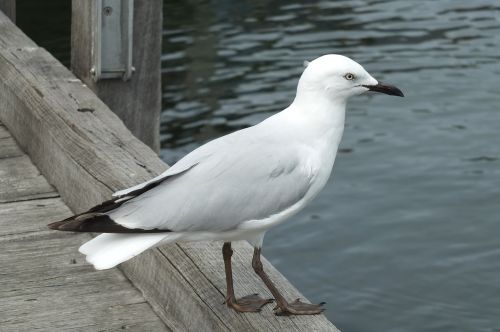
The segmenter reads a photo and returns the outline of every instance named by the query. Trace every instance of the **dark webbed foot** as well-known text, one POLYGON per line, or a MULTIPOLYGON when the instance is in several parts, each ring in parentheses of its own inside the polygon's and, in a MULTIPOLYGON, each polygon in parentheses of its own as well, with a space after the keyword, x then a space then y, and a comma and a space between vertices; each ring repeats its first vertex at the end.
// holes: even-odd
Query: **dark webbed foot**
POLYGON ((299 298, 294 301, 295 302, 282 304, 282 306, 277 306, 273 309, 276 315, 311 315, 318 314, 322 313, 325 309, 321 307, 326 303, 324 302, 317 304, 312 304, 301 302, 299 298))
POLYGON ((291 303, 285 303, 281 305, 277 305, 274 309, 275 314, 279 316, 290 315, 311 315, 318 314, 322 313, 325 309, 321 307, 326 303, 323 302, 319 304, 314 304, 304 303, 299 300, 301 299, 297 299, 291 303))
POLYGON ((261 249, 257 247, 254 250, 254 255, 252 261, 252 265, 255 271, 260 277, 275 298, 277 305, 274 309, 275 315, 309 315, 320 314, 325 310, 321 306, 325 303, 316 304, 310 304, 301 302, 300 299, 296 299, 293 303, 288 303, 265 272, 263 268, 263 265, 260 259, 260 253, 261 249))
POLYGON ((231 298, 226 301, 227 306, 232 308, 238 312, 260 312, 263 306, 274 301, 274 299, 264 299, 256 294, 245 296, 239 299, 235 300, 231 298))

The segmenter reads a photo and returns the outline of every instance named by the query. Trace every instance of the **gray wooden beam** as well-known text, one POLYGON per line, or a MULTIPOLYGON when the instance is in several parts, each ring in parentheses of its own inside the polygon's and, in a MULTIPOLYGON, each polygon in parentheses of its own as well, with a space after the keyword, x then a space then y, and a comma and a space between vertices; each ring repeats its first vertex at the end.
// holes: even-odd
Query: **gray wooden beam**
POLYGON ((159 123, 161 107, 161 60, 162 0, 134 1, 133 44, 132 62, 135 70, 130 80, 126 81, 119 79, 108 79, 95 82, 91 74, 93 51, 94 46, 92 41, 94 21, 93 13, 96 9, 96 1, 72 0, 71 70, 85 83, 107 104, 110 109, 118 115, 135 136, 145 143, 155 151, 159 152, 159 123))
POLYGON ((144 300, 143 296, 127 279, 121 272, 115 269, 104 271, 94 271, 77 253, 77 244, 90 238, 89 234, 66 234, 51 232, 45 227, 47 223, 56 219, 63 219, 72 213, 58 197, 49 199, 39 199, 9 203, 0 203, 0 260, 1 264, 0 311, 0 328, 1 332, 38 331, 120 331, 124 330, 165 332, 170 331, 144 300))
POLYGON ((11 21, 15 23, 16 21, 16 0, 0 0, 0 11, 3 11, 4 14, 11 19, 11 21))
POLYGON ((56 192, 40 174, 27 155, 19 148, 10 134, 0 121, 0 248, 1 271, 0 276, 0 331, 8 332, 40 330, 53 331, 83 330, 94 331, 115 331, 124 330, 165 332, 171 331, 155 313, 140 293, 122 273, 116 269, 97 271, 87 264, 77 251, 79 243, 92 237, 88 234, 66 234, 50 231, 46 224, 54 220, 61 220, 73 214, 56 192), (37 193, 51 190, 52 196, 29 195, 19 187, 29 188, 30 193, 37 193), (7 200, 2 199, 2 193, 8 193, 7 200))

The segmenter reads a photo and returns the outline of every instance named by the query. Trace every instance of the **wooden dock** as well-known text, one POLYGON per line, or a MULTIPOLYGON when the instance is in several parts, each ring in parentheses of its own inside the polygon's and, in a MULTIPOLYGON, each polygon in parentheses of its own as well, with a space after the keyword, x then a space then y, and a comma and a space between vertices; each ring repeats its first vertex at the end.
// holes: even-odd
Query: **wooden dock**
MULTIPOLYGON (((174 244, 147 251, 114 269, 95 272, 77 251, 78 246, 88 240, 90 235, 48 231, 45 224, 84 210, 110 197, 111 193, 151 178, 167 168, 156 153, 133 136, 123 123, 81 80, 26 36, 0 10, 0 145, 0 331, 66 331, 70 330, 91 331, 131 330, 140 331, 338 331, 323 315, 309 316, 279 317, 273 314, 271 305, 266 306, 261 313, 239 314, 224 306, 225 280, 220 243, 174 244)), ((257 293, 270 295, 251 268, 252 249, 245 241, 234 245, 233 268, 237 296, 257 293)), ((305 298, 264 258, 264 267, 288 299, 305 298)))
POLYGON ((123 274, 120 270, 114 269, 98 272, 88 265, 77 250, 79 244, 91 238, 89 234, 66 234, 48 230, 46 224, 51 221, 62 219, 72 214, 59 195, 40 173, 25 153, 21 150, 5 127, 0 122, 0 249, 0 331, 5 332, 13 332, 39 330, 54 331, 82 330, 93 331, 131 330, 140 331, 164 331, 168 329, 141 294, 123 274))

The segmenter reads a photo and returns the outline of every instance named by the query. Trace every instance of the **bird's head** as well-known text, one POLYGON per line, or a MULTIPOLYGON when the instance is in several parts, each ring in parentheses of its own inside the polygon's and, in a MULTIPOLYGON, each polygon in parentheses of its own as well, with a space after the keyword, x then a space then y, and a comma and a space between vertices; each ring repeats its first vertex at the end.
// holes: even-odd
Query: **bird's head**
POLYGON ((380 83, 367 72, 361 65, 349 58, 341 55, 333 54, 329 54, 320 57, 310 62, 305 62, 306 67, 300 79, 298 89, 298 93, 305 92, 310 92, 325 96, 329 99, 346 100, 350 97, 361 94, 367 91, 374 91, 390 95, 404 97, 403 93, 396 87, 388 84, 380 83))

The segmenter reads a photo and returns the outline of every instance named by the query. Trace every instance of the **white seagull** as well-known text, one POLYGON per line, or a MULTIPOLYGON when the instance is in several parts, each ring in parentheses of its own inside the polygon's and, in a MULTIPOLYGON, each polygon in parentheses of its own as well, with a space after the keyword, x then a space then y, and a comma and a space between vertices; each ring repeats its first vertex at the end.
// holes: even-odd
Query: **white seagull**
POLYGON ((276 302, 275 313, 279 315, 302 314, 317 314, 322 312, 321 304, 310 304, 299 301, 287 302, 263 270, 259 255, 266 230, 281 223, 299 211, 319 193, 330 176, 344 127, 346 102, 351 97, 370 90, 403 97, 403 93, 396 87, 378 82, 361 65, 343 55, 327 54, 307 64, 299 80, 295 99, 287 108, 256 125, 213 140, 191 152, 159 176, 133 187, 113 193, 114 198, 83 213, 49 225, 52 230, 104 233, 82 245, 79 250, 96 269, 108 269, 133 257, 150 248, 167 243, 195 241, 222 240, 227 286, 226 305, 240 312, 256 312, 272 300, 253 295, 236 299, 233 288, 231 265, 231 241, 246 240, 254 246, 252 266, 271 292, 276 302))

